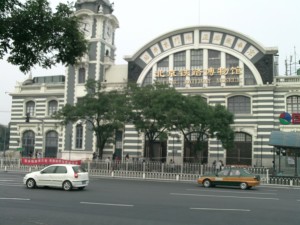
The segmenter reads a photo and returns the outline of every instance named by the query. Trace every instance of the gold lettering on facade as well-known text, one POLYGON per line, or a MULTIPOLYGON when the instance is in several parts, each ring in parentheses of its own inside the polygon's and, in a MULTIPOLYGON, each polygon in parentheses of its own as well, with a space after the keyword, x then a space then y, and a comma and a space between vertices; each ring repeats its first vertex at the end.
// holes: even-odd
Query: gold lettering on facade
POLYGON ((168 74, 170 76, 168 77, 172 77, 176 76, 176 71, 172 70, 170 70, 168 74))
POLYGON ((229 72, 229 68, 224 68, 220 67, 219 69, 218 67, 218 74, 221 75, 227 75, 229 72))
POLYGON ((180 73, 181 76, 189 76, 190 75, 190 71, 188 70, 181 70, 180 73))
POLYGON ((242 68, 238 67, 232 67, 230 68, 231 74, 241 74, 242 70, 242 68))
POLYGON ((201 69, 193 69, 191 75, 194 76, 199 76, 203 75, 203 70, 201 69))
POLYGON ((215 68, 211 67, 207 69, 207 75, 210 75, 211 76, 215 74, 215 68))

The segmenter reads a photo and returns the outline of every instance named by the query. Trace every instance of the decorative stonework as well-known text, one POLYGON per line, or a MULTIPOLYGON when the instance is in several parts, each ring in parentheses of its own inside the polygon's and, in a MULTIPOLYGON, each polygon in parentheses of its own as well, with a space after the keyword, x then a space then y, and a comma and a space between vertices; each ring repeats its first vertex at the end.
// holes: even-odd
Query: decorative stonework
POLYGON ((181 36, 179 35, 175 35, 177 36, 173 36, 172 39, 174 47, 177 47, 182 45, 181 36))

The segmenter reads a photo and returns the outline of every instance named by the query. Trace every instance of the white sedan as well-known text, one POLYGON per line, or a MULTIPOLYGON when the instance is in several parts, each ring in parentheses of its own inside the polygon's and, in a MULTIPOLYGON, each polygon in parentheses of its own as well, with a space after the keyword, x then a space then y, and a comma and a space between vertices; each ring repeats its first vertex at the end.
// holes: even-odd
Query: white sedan
POLYGON ((62 188, 67 191, 71 190, 73 188, 84 189, 88 185, 89 181, 89 177, 88 173, 83 168, 78 165, 68 164, 54 164, 49 166, 48 166, 43 169, 39 171, 29 173, 24 176, 23 182, 27 187, 31 189, 37 187, 45 186, 50 187, 55 187, 62 188))

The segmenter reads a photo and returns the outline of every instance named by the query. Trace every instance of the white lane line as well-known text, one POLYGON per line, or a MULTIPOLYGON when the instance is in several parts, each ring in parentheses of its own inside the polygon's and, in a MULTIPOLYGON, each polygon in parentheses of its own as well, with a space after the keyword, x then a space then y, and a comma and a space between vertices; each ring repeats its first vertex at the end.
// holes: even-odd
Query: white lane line
MULTIPOLYGON (((241 192, 235 191, 218 191, 220 190, 216 191, 208 190, 190 189, 185 189, 188 191, 196 191, 207 192, 222 193, 243 193, 244 195, 245 191, 239 191, 241 192)), ((273 193, 259 192, 247 191, 246 194, 250 194, 265 195, 277 195, 277 193, 273 193)))
POLYGON ((189 208, 192 210, 200 210, 215 211, 238 211, 245 212, 249 212, 252 210, 246 209, 229 209, 213 208, 189 208))
POLYGON ((24 201, 28 201, 31 199, 23 198, 0 198, 0 200, 13 200, 24 201))
POLYGON ((125 207, 132 207, 135 205, 120 204, 103 203, 91 202, 79 202, 82 204, 98 205, 109 206, 125 207))
POLYGON ((10 179, 12 180, 10 180, 0 180, 0 182, 15 181, 15 180, 10 179))
POLYGON ((224 198, 235 198, 246 199, 250 199, 267 200, 279 200, 279 198, 268 198, 254 197, 250 197, 234 196, 228 196, 222 195, 218 196, 214 195, 204 195, 192 194, 176 193, 170 193, 171 195, 186 196, 192 196, 203 197, 207 197, 224 198))
POLYGON ((25 185, 19 184, 0 184, 0 186, 23 186, 25 185))

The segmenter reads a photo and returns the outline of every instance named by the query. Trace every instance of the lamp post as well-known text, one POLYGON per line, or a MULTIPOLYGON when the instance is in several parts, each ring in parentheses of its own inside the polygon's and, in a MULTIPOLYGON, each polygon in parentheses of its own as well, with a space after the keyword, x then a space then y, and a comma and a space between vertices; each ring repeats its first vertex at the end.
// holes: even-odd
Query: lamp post
POLYGON ((261 168, 263 166, 262 161, 262 155, 263 151, 262 144, 263 137, 261 135, 261 168))
MULTIPOLYGON (((34 118, 37 120, 42 122, 42 157, 46 156, 45 155, 45 145, 44 130, 44 119, 38 118, 34 118)), ((36 150, 35 148, 33 153, 35 156, 36 150)))

